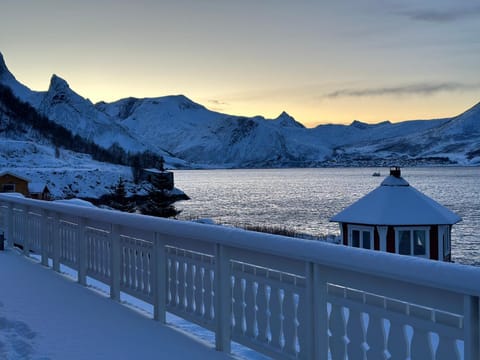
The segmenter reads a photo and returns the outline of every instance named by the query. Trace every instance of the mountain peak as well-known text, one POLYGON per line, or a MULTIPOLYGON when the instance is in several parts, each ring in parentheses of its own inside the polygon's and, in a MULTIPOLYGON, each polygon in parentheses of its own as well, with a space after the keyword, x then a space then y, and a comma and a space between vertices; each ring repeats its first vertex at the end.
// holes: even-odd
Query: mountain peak
POLYGON ((201 105, 195 102, 186 96, 181 94, 179 95, 173 95, 165 97, 165 99, 169 99, 175 101, 178 105, 179 109, 183 110, 192 109, 201 109, 205 108, 201 105))
POLYGON ((368 128, 369 125, 368 124, 358 120, 354 120, 350 125, 351 127, 355 127, 355 128, 363 130, 364 129, 368 128))
POLYGON ((9 72, 3 57, 2 53, 0 51, 0 76, 5 73, 8 72, 9 72))
POLYGON ((59 77, 55 74, 53 74, 50 81, 49 91, 53 91, 58 92, 64 90, 69 89, 69 86, 67 82, 63 79, 59 77))
POLYGON ((36 103, 35 94, 28 88, 22 84, 18 82, 14 76, 9 70, 7 66, 3 56, 0 51, 0 83, 10 88, 15 95, 17 97, 27 102, 32 103, 36 103))
POLYGON ((9 70, 7 66, 3 56, 1 52, 0 53, 0 80, 4 81, 11 80, 15 80, 14 76, 13 75, 9 70))
POLYGON ((300 128, 304 128, 304 127, 301 123, 297 122, 292 116, 290 116, 287 112, 283 111, 282 112, 274 121, 278 122, 281 126, 291 126, 300 128))

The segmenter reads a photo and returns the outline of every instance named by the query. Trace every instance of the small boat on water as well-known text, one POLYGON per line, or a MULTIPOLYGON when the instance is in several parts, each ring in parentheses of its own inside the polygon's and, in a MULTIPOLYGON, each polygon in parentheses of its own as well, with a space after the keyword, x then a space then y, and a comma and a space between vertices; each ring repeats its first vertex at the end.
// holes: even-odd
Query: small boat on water
POLYGON ((372 176, 377 177, 381 176, 380 172, 374 172, 372 175, 372 176))

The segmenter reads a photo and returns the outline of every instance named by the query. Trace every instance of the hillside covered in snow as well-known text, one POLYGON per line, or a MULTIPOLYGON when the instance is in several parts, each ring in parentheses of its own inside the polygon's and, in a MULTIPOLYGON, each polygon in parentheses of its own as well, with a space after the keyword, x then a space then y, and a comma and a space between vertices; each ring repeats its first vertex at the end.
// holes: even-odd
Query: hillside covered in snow
MULTIPOLYGON (((457 165, 480 165, 480 103, 456 117, 434 120, 419 120, 391 123, 387 121, 376 124, 367 124, 356 120, 349 125, 321 125, 314 128, 306 128, 285 112, 275 119, 266 119, 260 116, 254 117, 233 116, 212 111, 182 95, 140 99, 128 98, 109 103, 103 102, 94 104, 71 89, 66 81, 53 74, 48 90, 43 92, 33 91, 17 81, 8 69, 0 53, 0 84, 10 89, 17 98, 30 105, 42 115, 76 135, 105 149, 118 148, 127 153, 149 151, 164 158, 168 167, 175 168, 248 168, 273 167, 365 166, 381 166, 394 164, 405 166, 440 164, 457 165)), ((36 141, 31 129, 25 129, 23 136, 30 141, 36 141)), ((0 103, 0 116, 5 117, 8 112, 0 103)), ((22 140, 17 134, 15 139, 8 136, 8 140, 22 140)))

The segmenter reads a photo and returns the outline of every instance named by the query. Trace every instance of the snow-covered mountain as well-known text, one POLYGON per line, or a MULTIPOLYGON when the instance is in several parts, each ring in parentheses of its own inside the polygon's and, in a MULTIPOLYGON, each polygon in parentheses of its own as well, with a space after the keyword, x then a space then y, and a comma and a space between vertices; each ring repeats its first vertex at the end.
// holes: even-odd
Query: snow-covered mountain
POLYGON ((110 119, 104 114, 97 111, 91 102, 72 91, 66 81, 53 74, 47 93, 45 92, 39 105, 37 108, 42 114, 68 129, 86 139, 91 140, 100 145, 107 148, 116 142, 122 143, 126 150, 134 149, 143 150, 145 146, 132 138, 128 132, 110 119))
POLYGON ((467 111, 453 118, 424 121, 412 121, 391 125, 374 138, 366 141, 347 145, 342 148, 344 158, 358 158, 358 155, 390 161, 398 160, 407 164, 436 164, 449 163, 467 165, 480 165, 480 102, 467 111), (381 133, 385 134, 384 138, 380 137, 381 133))
POLYGON ((165 157, 167 165, 173 167, 282 167, 379 165, 396 163, 402 165, 432 164, 480 165, 480 103, 457 117, 447 119, 407 121, 393 124, 388 121, 372 125, 356 121, 349 125, 321 125, 312 129, 306 128, 285 112, 275 119, 233 116, 212 111, 182 95, 140 99, 128 98, 111 103, 102 102, 94 104, 73 91, 64 80, 54 75, 47 92, 34 92, 18 82, 9 71, 0 53, 0 84, 10 87, 16 96, 35 107, 40 113, 71 131, 106 148, 116 144, 127 151, 134 152, 149 150, 165 157))

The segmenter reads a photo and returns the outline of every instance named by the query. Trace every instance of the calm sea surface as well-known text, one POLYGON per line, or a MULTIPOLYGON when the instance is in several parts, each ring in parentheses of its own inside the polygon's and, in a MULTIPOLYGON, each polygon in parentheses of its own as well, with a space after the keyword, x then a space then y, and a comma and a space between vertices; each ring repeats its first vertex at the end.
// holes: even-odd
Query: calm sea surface
MULTIPOLYGON (((385 168, 337 168, 333 169, 286 169, 246 170, 209 170, 175 171, 176 186, 184 191, 190 196, 191 200, 177 203, 177 208, 183 210, 180 219, 210 218, 218 223, 234 225, 274 225, 314 235, 339 234, 338 224, 329 222, 331 217, 378 186, 389 171, 385 168), (379 171, 382 176, 377 178, 372 176, 373 171, 379 171)), ((461 216, 463 221, 453 226, 452 237, 452 257, 455 262, 480 265, 480 168, 408 168, 402 169, 402 175, 410 184, 461 216)))

